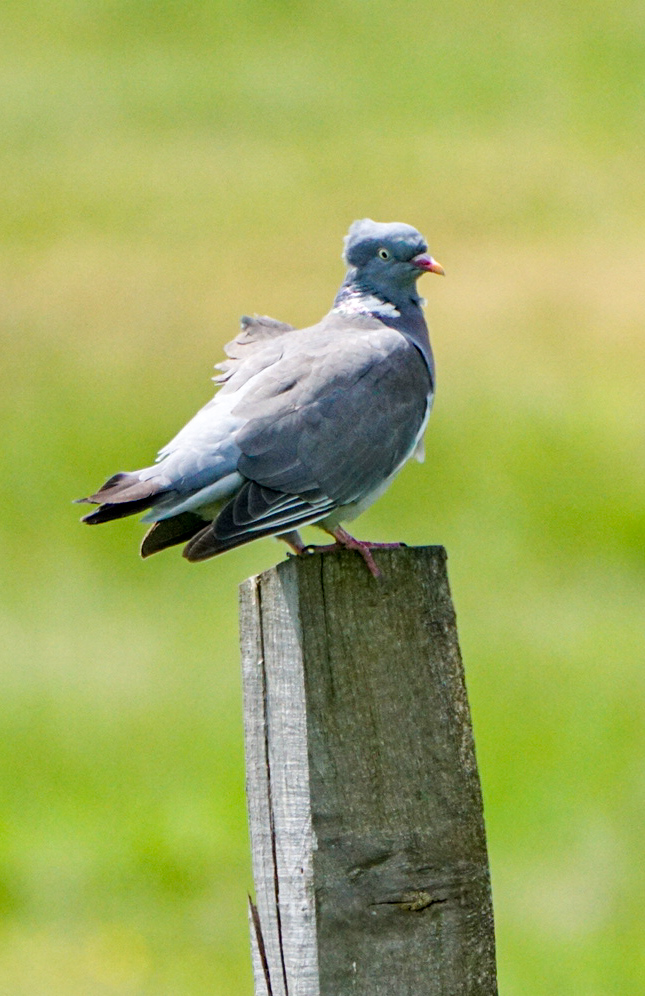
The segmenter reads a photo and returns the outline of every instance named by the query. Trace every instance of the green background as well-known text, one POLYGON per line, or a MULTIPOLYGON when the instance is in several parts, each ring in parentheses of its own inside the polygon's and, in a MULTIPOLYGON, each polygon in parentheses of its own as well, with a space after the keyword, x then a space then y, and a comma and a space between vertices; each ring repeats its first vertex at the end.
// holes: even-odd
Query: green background
POLYGON ((194 0, 35 0, 4 3, 0 36, 0 269, 2 457, 1 760, 0 993, 15 996, 226 996, 251 991, 245 905, 250 879, 245 815, 236 608, 236 584, 284 554, 267 539, 203 565, 190 566, 174 550, 142 563, 136 553, 143 528, 133 519, 90 531, 69 499, 87 493, 113 472, 143 466, 211 393, 209 377, 242 313, 258 311, 297 324, 314 322, 327 310, 342 276, 341 238, 354 217, 407 221, 423 231, 448 277, 423 277, 440 379, 423 468, 412 464, 355 529, 364 538, 447 545, 488 817, 502 996, 623 996, 643 989, 644 671, 643 667, 645 279, 645 7, 634 0, 438 3, 380 0, 201 2, 194 0))

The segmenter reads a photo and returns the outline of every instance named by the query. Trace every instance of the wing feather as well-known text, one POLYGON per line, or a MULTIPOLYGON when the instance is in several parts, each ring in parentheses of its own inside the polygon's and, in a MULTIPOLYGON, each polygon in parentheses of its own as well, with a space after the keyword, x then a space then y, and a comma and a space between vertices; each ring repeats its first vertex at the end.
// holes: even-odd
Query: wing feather
POLYGON ((328 351, 315 353, 306 351, 284 356, 273 375, 274 393, 269 396, 266 382, 261 404, 255 396, 237 406, 234 413, 249 418, 235 438, 241 453, 237 467, 245 477, 276 490, 298 495, 316 490, 338 505, 360 500, 390 477, 414 450, 426 415, 432 385, 427 367, 419 351, 396 331, 384 328, 360 335, 349 335, 329 345, 328 351))

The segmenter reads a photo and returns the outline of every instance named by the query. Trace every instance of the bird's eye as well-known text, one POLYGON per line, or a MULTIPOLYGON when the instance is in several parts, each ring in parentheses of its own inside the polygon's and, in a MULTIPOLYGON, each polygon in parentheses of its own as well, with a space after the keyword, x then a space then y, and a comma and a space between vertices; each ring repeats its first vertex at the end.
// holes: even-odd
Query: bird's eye
POLYGON ((388 260, 392 257, 391 256, 390 252, 385 248, 379 248, 378 253, 379 257, 384 260, 388 260))

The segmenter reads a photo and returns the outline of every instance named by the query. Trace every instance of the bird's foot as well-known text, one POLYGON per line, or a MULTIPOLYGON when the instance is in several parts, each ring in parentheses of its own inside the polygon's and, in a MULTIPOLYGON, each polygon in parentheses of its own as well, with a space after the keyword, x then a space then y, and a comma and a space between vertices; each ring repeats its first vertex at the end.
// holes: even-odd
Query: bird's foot
POLYGON ((288 556, 302 555, 305 553, 309 552, 309 548, 303 542, 297 530, 292 530, 281 534, 277 534, 275 538, 284 542, 290 547, 293 552, 288 554, 288 556))
POLYGON ((398 543, 385 543, 361 541, 353 537, 345 530, 339 526, 332 530, 327 530, 336 540, 336 544, 331 545, 328 549, 336 549, 340 547, 346 549, 355 551, 362 557, 373 577, 378 578, 383 577, 382 573, 375 563, 371 551, 374 549, 399 549, 404 544, 398 543))
POLYGON ((303 553, 309 554, 334 552, 338 552, 344 549, 354 550, 361 555, 372 575, 376 578, 380 578, 383 574, 376 565, 370 551, 371 544, 359 541, 350 536, 351 544, 346 542, 338 542, 331 544, 322 545, 316 544, 311 544, 307 546, 303 553))
POLYGON ((358 553, 363 559, 374 578, 379 578, 383 576, 376 564, 371 553, 372 549, 398 549, 406 545, 399 542, 375 542, 361 541, 353 537, 339 525, 333 530, 326 530, 334 537, 336 542, 324 545, 310 544, 304 544, 297 531, 292 531, 278 535, 277 538, 287 543, 291 548, 293 552, 290 556, 332 552, 336 552, 342 549, 352 550, 358 553))
POLYGON ((313 554, 320 553, 337 552, 343 548, 341 544, 336 542, 331 544, 308 544, 301 553, 306 554, 313 554))
POLYGON ((312 544, 305 544, 296 530, 281 534, 277 534, 275 538, 285 542, 292 550, 286 554, 289 557, 302 556, 317 553, 324 553, 333 551, 337 551, 343 548, 338 542, 331 544, 320 545, 312 544))

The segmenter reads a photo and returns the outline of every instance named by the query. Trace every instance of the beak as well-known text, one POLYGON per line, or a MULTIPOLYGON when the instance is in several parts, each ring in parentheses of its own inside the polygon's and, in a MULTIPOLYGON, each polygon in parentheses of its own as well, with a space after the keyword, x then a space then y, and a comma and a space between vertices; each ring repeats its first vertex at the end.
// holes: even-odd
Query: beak
POLYGON ((423 271, 430 272, 441 275, 445 275, 445 271, 441 265, 429 255, 425 253, 421 253, 410 260, 411 264, 423 271))

